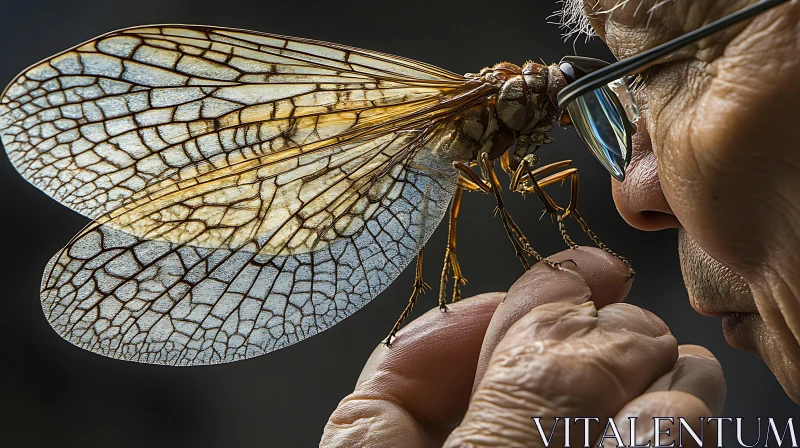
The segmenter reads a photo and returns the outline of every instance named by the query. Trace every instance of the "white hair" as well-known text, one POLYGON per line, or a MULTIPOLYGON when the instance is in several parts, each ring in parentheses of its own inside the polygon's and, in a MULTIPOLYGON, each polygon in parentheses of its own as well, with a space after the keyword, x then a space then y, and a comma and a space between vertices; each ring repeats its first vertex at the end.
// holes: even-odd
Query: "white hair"
POLYGON ((562 6, 548 18, 556 20, 550 23, 558 25, 562 30, 562 35, 565 40, 576 39, 582 35, 586 36, 586 40, 595 35, 584 9, 584 0, 557 0, 562 6))
MULTIPOLYGON (((561 5, 560 9, 553 13, 549 18, 553 18, 557 19, 553 23, 560 26, 562 30, 562 34, 565 40, 576 39, 583 34, 587 40, 595 35, 586 12, 585 6, 585 2, 593 2, 595 7, 600 0, 558 0, 561 5)), ((648 14, 648 26, 655 10, 659 7, 673 0, 633 0, 636 5, 633 15, 636 16, 640 11, 645 3, 649 1, 653 2, 652 6, 645 8, 644 12, 648 14)), ((612 7, 606 10, 595 11, 593 14, 597 15, 602 14, 607 14, 611 15, 615 10, 625 8, 632 0, 617 0, 616 4, 612 7)))

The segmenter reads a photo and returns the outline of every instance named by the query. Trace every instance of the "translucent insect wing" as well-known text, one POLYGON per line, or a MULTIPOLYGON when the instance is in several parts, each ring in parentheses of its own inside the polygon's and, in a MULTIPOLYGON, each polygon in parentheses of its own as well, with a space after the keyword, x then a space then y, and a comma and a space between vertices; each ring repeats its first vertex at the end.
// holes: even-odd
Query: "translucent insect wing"
POLYGON ((143 362, 187 365, 227 362, 259 355, 304 339, 344 319, 382 291, 416 255, 444 214, 458 178, 449 161, 424 149, 436 139, 437 123, 446 123, 453 114, 440 99, 464 90, 464 79, 440 69, 401 58, 332 44, 219 28, 174 26, 139 28, 110 33, 31 67, 11 84, 0 101, 0 135, 10 159, 23 176, 55 199, 96 220, 48 263, 42 283, 42 306, 52 326, 70 342, 106 356, 143 362))

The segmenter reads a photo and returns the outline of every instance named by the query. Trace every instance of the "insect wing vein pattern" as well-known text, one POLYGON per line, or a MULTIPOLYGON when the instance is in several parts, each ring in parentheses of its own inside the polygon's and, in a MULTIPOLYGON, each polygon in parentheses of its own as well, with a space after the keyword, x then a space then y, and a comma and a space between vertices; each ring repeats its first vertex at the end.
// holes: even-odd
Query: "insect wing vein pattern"
POLYGON ((43 277, 41 296, 45 313, 52 326, 68 341, 106 356, 142 362, 185 365, 227 362, 259 355, 302 340, 344 319, 380 293, 413 259, 443 217, 457 184, 456 155, 445 150, 460 109, 483 97, 460 76, 423 63, 339 45, 231 29, 178 25, 120 30, 95 39, 27 69, 6 90, 0 102, 0 136, 13 166, 30 182, 66 206, 95 220, 50 260, 43 277))

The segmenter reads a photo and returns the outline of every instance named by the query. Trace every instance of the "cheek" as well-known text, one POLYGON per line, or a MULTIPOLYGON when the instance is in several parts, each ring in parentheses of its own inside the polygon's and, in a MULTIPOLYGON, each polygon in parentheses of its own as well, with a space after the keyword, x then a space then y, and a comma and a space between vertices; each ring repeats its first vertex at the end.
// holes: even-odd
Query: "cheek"
POLYGON ((652 79, 647 91, 646 124, 650 137, 649 141, 652 153, 657 162, 658 176, 663 189, 663 193, 674 212, 684 226, 690 226, 698 216, 690 211, 696 208, 698 199, 697 191, 698 183, 703 181, 703 167, 698 165, 694 145, 690 137, 694 102, 693 98, 686 87, 686 77, 673 66, 670 70, 661 72, 656 79, 652 79))
POLYGON ((746 277, 756 276, 769 256, 771 234, 774 223, 765 218, 776 213, 769 206, 769 180, 759 181, 755 179, 765 165, 763 147, 754 135, 759 135, 754 128, 761 125, 756 118, 766 113, 755 104, 745 101, 727 85, 708 81, 692 74, 692 66, 674 71, 673 77, 663 77, 649 92, 650 133, 664 195, 681 224, 698 244, 713 257, 746 277))

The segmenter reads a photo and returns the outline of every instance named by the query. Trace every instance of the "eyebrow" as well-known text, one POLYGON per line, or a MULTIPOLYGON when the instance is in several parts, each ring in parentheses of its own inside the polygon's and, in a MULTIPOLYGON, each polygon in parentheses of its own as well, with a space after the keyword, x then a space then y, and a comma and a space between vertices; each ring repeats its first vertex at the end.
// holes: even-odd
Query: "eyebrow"
MULTIPOLYGON (((584 34, 588 38, 596 35, 586 14, 584 1, 594 1, 596 5, 600 0, 558 0, 563 6, 552 15, 558 17, 556 24, 562 28, 562 34, 566 41, 584 34)), ((648 0, 633 0, 636 4, 634 14, 635 17, 641 10, 648 15, 648 27, 656 9, 672 1, 673 0, 654 0, 652 6, 642 8, 648 0)), ((614 6, 606 10, 598 12, 598 14, 611 14, 615 9, 627 7, 631 0, 617 0, 614 6)))
MULTIPOLYGON (((648 67, 658 64, 663 58, 680 49, 724 29, 751 18, 765 11, 791 0, 760 0, 740 10, 648 50, 618 61, 595 71, 591 72, 572 83, 567 84, 557 95, 558 108, 562 109, 571 101, 616 79, 620 79, 626 76, 643 72, 648 67)), ((658 6, 672 0, 659 0, 658 6)))

